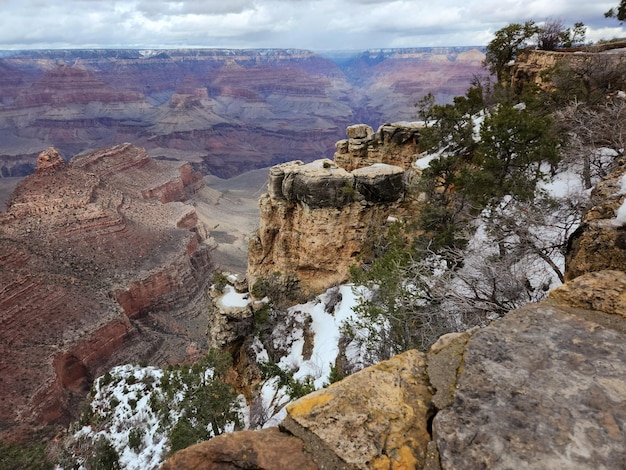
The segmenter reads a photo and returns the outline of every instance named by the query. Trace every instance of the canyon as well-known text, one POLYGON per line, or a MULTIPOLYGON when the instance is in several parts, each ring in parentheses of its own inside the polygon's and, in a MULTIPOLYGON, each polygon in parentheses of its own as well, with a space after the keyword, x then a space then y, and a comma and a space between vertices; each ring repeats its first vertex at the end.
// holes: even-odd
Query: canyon
POLYGON ((415 103, 430 91, 441 102, 449 102, 453 97, 464 93, 474 76, 484 74, 481 64, 485 56, 480 48, 422 48, 322 54, 300 50, 74 50, 4 51, 0 56, 0 177, 24 176, 34 170, 38 154, 53 145, 66 160, 80 152, 128 142, 147 149, 149 155, 159 159, 188 162, 202 174, 228 178, 247 171, 293 160, 308 162, 333 155, 335 142, 343 138, 345 127, 352 123, 363 122, 377 129, 384 122, 410 120, 416 115, 415 103))
MULTIPOLYGON (((222 436, 192 446, 173 455, 161 469, 255 468, 269 470, 297 467, 314 469, 499 469, 526 468, 619 469, 626 463, 626 380, 626 274, 625 270, 626 158, 618 152, 609 172, 591 191, 579 225, 564 249, 565 261, 564 284, 552 289, 545 300, 527 303, 482 326, 443 335, 427 351, 410 350, 355 373, 290 403, 278 424, 256 432, 244 431, 222 436)), ((286 268, 290 279, 313 290, 338 282, 326 276, 325 267, 338 274, 345 245, 353 254, 367 244, 350 244, 343 242, 358 227, 343 209, 353 203, 340 188, 352 187, 360 200, 365 195, 356 189, 356 172, 370 165, 377 166, 383 126, 376 133, 366 126, 356 126, 349 130, 348 139, 338 143, 334 161, 292 162, 271 168, 267 194, 261 197, 261 228, 251 242, 249 275, 286 268), (310 276, 306 269, 319 259, 321 264, 313 269, 320 277, 310 276), (317 251, 301 242, 305 236, 316 241, 317 251), (280 266, 274 253, 282 253, 290 260, 280 266), (347 221, 341 230, 333 224, 337 216, 347 221)), ((395 154, 398 162, 419 148, 419 136, 400 140, 417 146, 395 154)), ((332 313, 330 289, 315 301, 332 313)), ((514 70, 526 70, 531 78, 537 61, 528 68, 519 63, 514 70)), ((363 213, 375 212, 378 201, 368 209, 364 200, 363 213)), ((556 55, 547 53, 550 65, 556 55)), ((623 55, 612 60, 623 61, 623 55)))
POLYGON ((206 230, 190 200, 204 189, 203 177, 186 163, 154 160, 142 149, 128 143, 78 155, 67 164, 53 147, 39 154, 36 171, 18 184, 7 204, 7 212, 0 212, 0 287, 0 435, 14 441, 45 425, 66 425, 79 413, 78 404, 88 391, 94 378, 120 362, 176 363, 194 357, 198 350, 206 349, 206 316, 200 314, 210 305, 207 290, 212 266, 206 230))
MULTIPOLYGON (((2 63, 4 86, 13 93, 2 101, 3 131, 15 152, 1 159, 3 175, 34 172, 17 183, 0 218, 0 438, 17 441, 45 425, 68 425, 94 378, 120 362, 140 362, 163 365, 193 360, 209 346, 239 345, 252 327, 253 310, 230 314, 231 327, 211 324, 210 278, 216 266, 244 271, 245 233, 257 211, 248 205, 250 195, 260 196, 260 228, 250 239, 247 273, 251 294, 256 280, 279 275, 282 288, 307 298, 347 279, 351 263, 368 255, 375 233, 400 214, 415 213, 422 201, 407 196, 406 188, 419 170, 412 165, 420 151, 418 124, 405 123, 348 126, 345 140, 337 106, 346 111, 357 94, 345 77, 362 86, 369 82, 362 70, 379 69, 373 82, 386 84, 362 93, 360 115, 380 119, 394 100, 378 100, 387 86, 393 96, 412 96, 418 85, 400 81, 388 68, 389 50, 333 59, 335 63, 304 51, 187 51, 181 56, 165 51, 58 52, 52 63, 43 51, 36 64, 17 55, 2 63), (277 112, 283 99, 310 109, 311 70, 325 67, 325 85, 318 89, 314 122, 305 118, 300 132, 293 116, 277 112), (207 66, 208 56, 217 61, 212 82, 174 74, 172 63, 191 71, 207 66), (289 78, 277 82, 266 61, 283 66, 289 78), (143 71, 131 80, 109 72, 117 67, 143 71), (217 112, 229 107, 239 113, 236 125, 217 112), (276 142, 294 150, 289 155, 268 150, 276 142), (86 141, 106 147, 84 151, 86 141), (39 147, 55 140, 61 150, 39 147), (250 73, 267 72, 265 83, 250 73), (244 122, 245 116, 259 118, 254 125, 244 122), (136 65, 144 59, 155 61, 142 68, 136 65), (272 165, 269 171, 243 172, 272 165), (118 138, 132 143, 108 145, 118 138), (87 84, 84 94, 74 84, 87 84), (35 158, 17 147, 37 152, 35 158), (20 67, 33 73, 27 80, 20 67), (333 160, 320 157, 334 151, 333 160), (169 82, 179 80, 173 92, 169 82)), ((548 300, 516 309, 483 328, 443 336, 426 352, 412 350, 359 372, 290 404, 279 427, 226 434, 176 453, 162 468, 388 468, 547 468, 618 468, 625 461, 626 375, 626 293, 624 225, 616 216, 624 207, 625 159, 591 193, 591 203, 567 250, 566 284, 552 291, 548 300)), ((455 54, 455 61, 477 62, 479 53, 471 51, 455 54)), ((447 64, 451 59, 424 51, 429 61, 447 64)))

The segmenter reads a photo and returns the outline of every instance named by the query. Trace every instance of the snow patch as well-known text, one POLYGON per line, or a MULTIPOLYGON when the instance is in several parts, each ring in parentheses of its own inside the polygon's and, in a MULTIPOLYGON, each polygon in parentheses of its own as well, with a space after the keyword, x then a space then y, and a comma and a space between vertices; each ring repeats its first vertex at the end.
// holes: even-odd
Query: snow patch
POLYGON ((437 158, 441 157, 442 153, 438 151, 437 153, 427 154, 421 154, 420 158, 416 160, 413 164, 414 167, 421 170, 424 170, 429 167, 431 161, 437 158))
POLYGON ((242 308, 247 306, 252 302, 248 293, 238 293, 233 286, 227 285, 224 289, 225 293, 219 300, 220 304, 225 307, 238 308, 242 308))

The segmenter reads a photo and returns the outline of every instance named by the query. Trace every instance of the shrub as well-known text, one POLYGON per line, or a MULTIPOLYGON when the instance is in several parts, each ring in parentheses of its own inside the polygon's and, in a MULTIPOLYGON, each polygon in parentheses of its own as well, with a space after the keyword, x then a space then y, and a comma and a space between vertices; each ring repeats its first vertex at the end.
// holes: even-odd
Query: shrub
POLYGON ((140 451, 143 443, 143 439, 145 432, 142 428, 132 428, 129 433, 128 440, 128 444, 130 448, 136 452, 140 451))
POLYGON ((250 292, 254 298, 261 299, 266 297, 268 288, 268 283, 267 279, 263 277, 259 277, 251 287, 250 292))
POLYGON ((212 283, 215 288, 219 293, 223 293, 225 287, 229 284, 227 276, 224 273, 217 271, 213 274, 212 283))
POLYGON ((119 461, 119 455, 108 439, 101 435, 95 443, 93 450, 93 454, 87 459, 85 463, 88 470, 122 470, 119 461))
POLYGON ((355 188, 350 182, 346 182, 342 187, 341 189, 344 200, 351 202, 357 199, 357 197, 359 193, 355 188))
POLYGON ((0 468, 4 469, 19 470, 51 470, 55 467, 47 458, 44 445, 40 443, 34 444, 19 445, 13 444, 6 444, 0 441, 0 468))
POLYGON ((226 431, 227 427, 233 425, 238 429, 242 424, 237 399, 238 395, 234 388, 224 380, 232 364, 232 357, 227 353, 213 348, 204 358, 190 366, 180 366, 167 375, 169 383, 167 387, 166 397, 171 401, 174 395, 184 390, 184 398, 176 405, 181 416, 169 433, 170 445, 173 452, 200 441, 207 440, 226 431))
POLYGON ((268 379, 274 377, 278 378, 278 388, 285 387, 287 394, 293 399, 297 399, 315 391, 315 386, 311 377, 307 377, 303 380, 295 379, 292 373, 283 370, 276 364, 272 362, 266 362, 258 364, 264 379, 268 379))
POLYGON ((101 388, 105 387, 113 382, 113 377, 112 375, 108 370, 104 375, 100 377, 99 382, 99 387, 101 388))
POLYGON ((340 372, 338 367, 336 365, 332 364, 331 364, 330 368, 329 381, 329 385, 333 383, 337 382, 343 379, 346 376, 341 372, 340 372))

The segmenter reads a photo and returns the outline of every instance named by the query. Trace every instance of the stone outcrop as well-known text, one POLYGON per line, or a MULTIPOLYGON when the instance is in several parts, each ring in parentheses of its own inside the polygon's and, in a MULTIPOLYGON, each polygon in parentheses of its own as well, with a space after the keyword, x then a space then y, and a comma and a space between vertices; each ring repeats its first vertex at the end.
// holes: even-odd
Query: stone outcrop
POLYGON ((442 336, 426 354, 410 351, 350 376, 335 384, 306 396, 287 407, 287 416, 278 427, 286 434, 301 439, 304 451, 321 469, 399 469, 458 470, 527 468, 622 469, 626 459, 626 272, 620 263, 626 249, 620 243, 594 244, 594 257, 581 257, 581 244, 591 227, 618 232, 624 227, 624 219, 619 215, 624 199, 624 165, 596 188, 580 230, 573 239, 565 284, 553 290, 547 300, 514 310, 483 328, 442 336))
POLYGON ((626 273, 622 271, 610 270, 604 270, 584 274, 550 292, 550 297, 573 307, 619 315, 626 317, 626 273))
POLYGON ((356 263, 359 256, 366 256, 378 230, 385 224, 389 216, 397 207, 396 202, 402 198, 404 189, 403 169, 392 165, 378 164, 349 173, 329 160, 320 160, 307 164, 292 162, 274 167, 270 170, 268 193, 260 198, 260 227, 250 239, 248 261, 248 279, 252 287, 257 280, 273 277, 276 282, 284 285, 288 294, 295 298, 300 294, 308 295, 320 292, 333 284, 345 281, 348 277, 350 266, 356 263))
MULTIPOLYGON (((457 470, 526 468, 621 469, 626 458, 626 345, 626 310, 614 301, 624 295, 624 273, 604 272, 594 275, 597 282, 582 284, 593 289, 595 302, 591 307, 581 308, 577 286, 569 283, 557 290, 550 299, 538 304, 528 304, 483 328, 442 337, 427 354, 411 351, 354 374, 337 383, 302 398, 287 408, 287 416, 278 427, 292 439, 299 438, 304 452, 321 469, 400 469, 457 470)), ((234 460, 240 451, 230 450, 225 458, 220 449, 232 449, 243 437, 236 434, 221 437, 203 456, 208 462, 234 460)), ((253 433, 244 438, 259 443, 257 452, 271 454, 273 449, 264 447, 262 435, 253 433)), ((180 469, 217 467, 186 466, 177 453, 167 467, 175 462, 180 469)), ((301 450, 296 450, 294 456, 301 459, 301 450)))
POLYGON ((429 376, 436 391, 433 403, 440 409, 433 421, 433 441, 439 451, 441 469, 506 468, 591 468, 620 469, 626 460, 626 429, 621 425, 626 417, 626 280, 624 260, 626 248, 617 242, 624 224, 615 216, 624 199, 622 184, 625 166, 621 162, 614 172, 594 189, 589 207, 580 228, 572 237, 566 258, 566 283, 551 292, 548 300, 537 304, 528 304, 484 328, 443 340, 443 345, 434 345, 429 356, 429 376))
POLYGON ((337 143, 338 149, 358 145, 360 150, 344 154, 339 150, 335 155, 335 161, 323 159, 306 164, 299 160, 272 167, 269 173, 268 192, 260 198, 260 226, 249 242, 247 275, 251 288, 257 281, 271 279, 293 300, 319 293, 330 286, 347 280, 350 267, 370 255, 378 232, 392 214, 402 210, 399 205, 404 196, 406 173, 418 150, 418 125, 385 125, 375 134, 370 126, 360 124, 348 127, 346 132, 350 140, 337 143))
POLYGON ((279 432, 276 427, 256 432, 244 431, 218 436, 209 441, 194 445, 177 453, 161 467, 161 470, 177 470, 181 469, 208 470, 235 470, 239 469, 276 470, 296 469, 301 470, 316 470, 323 468, 316 465, 310 456, 303 451, 303 443, 298 438, 279 432))
MULTIPOLYGON (((626 42, 618 41, 601 45, 575 48, 555 51, 529 50, 519 54, 515 61, 510 67, 511 81, 514 88, 520 89, 526 84, 534 84, 544 89, 549 90, 553 89, 552 72, 558 68, 576 70, 590 90, 595 87, 593 70, 617 70, 623 67, 626 62, 626 56, 623 52, 626 42)), ((614 82, 612 86, 616 89, 620 89, 620 84, 614 82)))
POLYGON ((626 158, 621 158, 617 163, 614 171, 606 178, 594 187, 588 206, 579 227, 570 239, 566 259, 566 279, 573 279, 585 273, 603 270, 617 270, 626 272, 626 226, 617 219, 618 212, 626 200, 626 184, 624 177, 626 170, 626 158))
POLYGON ((280 426, 304 441, 306 450, 310 453, 321 468, 346 469, 384 469, 423 468, 426 459, 427 447, 430 437, 428 429, 429 421, 434 411, 431 402, 431 392, 426 373, 426 362, 424 354, 413 350, 356 373, 339 382, 304 397, 287 407, 287 416, 280 426))
POLYGON ((442 469, 507 468, 620 468, 626 457, 626 432, 620 425, 626 413, 626 351, 624 334, 580 318, 574 309, 544 303, 521 308, 473 335, 463 355, 462 371, 457 381, 453 403, 438 413, 433 422, 433 437, 440 452, 442 469))
POLYGON ((388 164, 401 167, 405 170, 409 169, 421 151, 419 144, 419 129, 422 127, 420 123, 406 122, 391 124, 383 124, 375 134, 371 127, 363 124, 354 125, 347 128, 348 139, 337 141, 334 160, 337 165, 349 171, 379 163, 388 164))
POLYGON ((53 148, 40 154, 38 170, 18 185, 0 218, 0 403, 0 433, 15 436, 44 424, 65 423, 77 412, 76 403, 88 391, 92 380, 114 364, 144 360, 156 364, 182 360, 191 343, 205 349, 206 312, 209 304, 207 289, 210 268, 209 247, 204 243, 205 229, 198 221, 194 208, 185 202, 204 182, 186 163, 158 162, 148 158, 144 149, 125 144, 84 154, 66 163, 53 148))

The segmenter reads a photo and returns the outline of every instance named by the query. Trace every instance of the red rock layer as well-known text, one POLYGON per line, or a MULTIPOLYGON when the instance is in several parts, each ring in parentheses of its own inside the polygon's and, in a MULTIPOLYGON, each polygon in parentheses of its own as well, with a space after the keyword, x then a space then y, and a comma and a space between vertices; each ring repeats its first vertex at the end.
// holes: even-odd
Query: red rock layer
POLYGON ((186 164, 155 161, 147 157, 145 150, 126 144, 80 156, 67 165, 52 149, 42 153, 38 170, 19 184, 8 204, 7 213, 0 213, 0 435, 15 438, 41 425, 66 422, 77 413, 76 404, 89 388, 93 378, 116 363, 145 360, 155 363, 181 360, 190 344, 205 345, 206 318, 199 314, 207 308, 206 290, 210 261, 202 227, 192 206, 183 202, 202 185, 201 177, 186 164))

